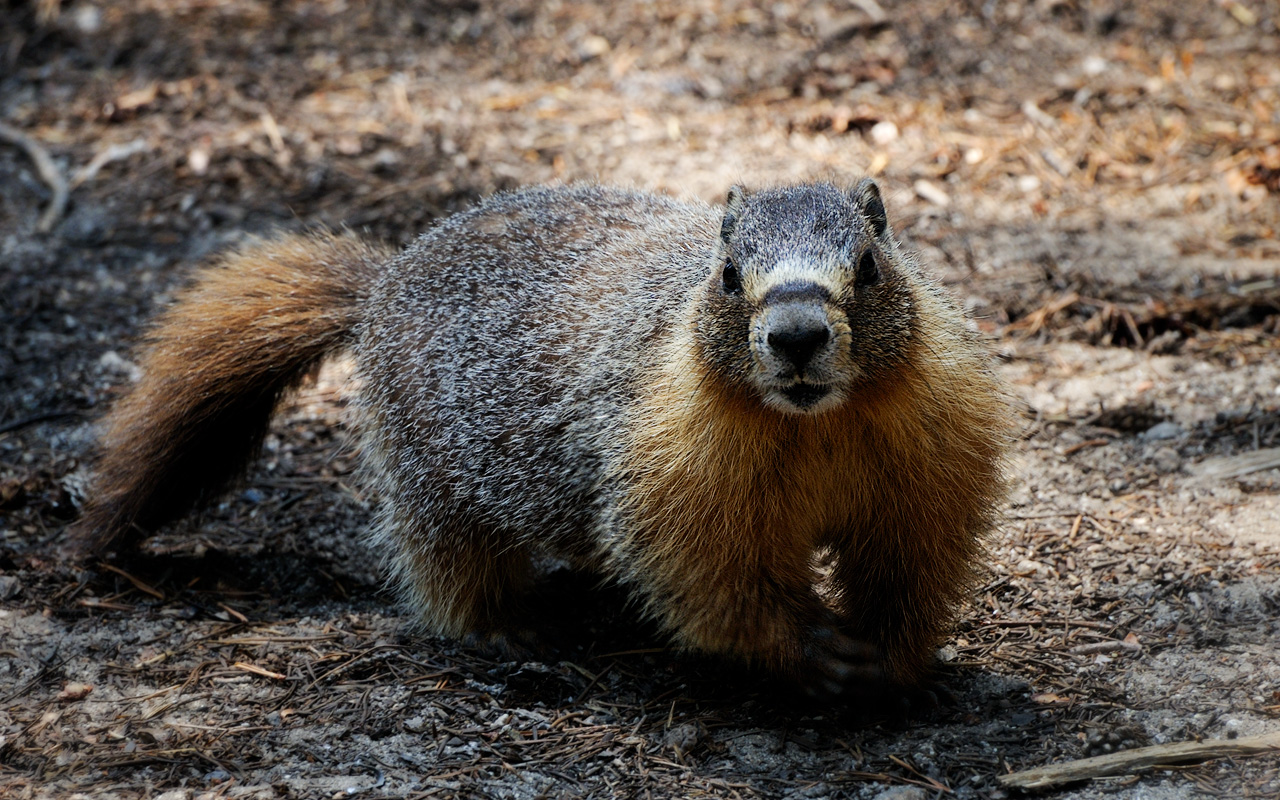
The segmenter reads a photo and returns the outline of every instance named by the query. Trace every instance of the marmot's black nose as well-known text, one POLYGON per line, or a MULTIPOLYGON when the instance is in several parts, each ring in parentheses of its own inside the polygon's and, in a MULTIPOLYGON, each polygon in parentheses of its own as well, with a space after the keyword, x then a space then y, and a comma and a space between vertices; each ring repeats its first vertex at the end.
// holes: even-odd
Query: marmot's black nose
POLYGON ((820 307, 808 304, 789 304, 775 311, 770 322, 770 329, 767 335, 768 345, 776 354, 789 362, 798 370, 802 370, 809 362, 815 353, 830 340, 830 331, 825 314, 820 307))

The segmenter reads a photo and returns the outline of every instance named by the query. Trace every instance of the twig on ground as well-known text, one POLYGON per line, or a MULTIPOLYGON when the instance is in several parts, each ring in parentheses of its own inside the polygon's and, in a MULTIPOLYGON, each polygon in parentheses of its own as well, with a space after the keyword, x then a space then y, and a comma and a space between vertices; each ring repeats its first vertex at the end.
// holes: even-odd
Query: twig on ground
POLYGON ((41 178, 52 192, 51 200, 37 224, 37 230, 42 233, 50 231, 64 213, 69 197, 69 186, 46 149, 38 142, 21 131, 0 122, 0 139, 22 148, 34 163, 41 178))
POLYGON ((1156 745, 1027 770, 1001 776, 997 779, 1003 786, 1024 789, 1043 789, 1095 778, 1128 774, 1152 767, 1202 761, 1228 756, 1245 756, 1280 751, 1280 732, 1231 740, 1212 740, 1156 745))
POLYGON ((1068 456, 1083 449, 1111 444, 1111 440, 1106 438, 1096 438, 1076 443, 1064 449, 1063 455, 1068 456))
POLYGON ((9 433, 42 422, 80 415, 81 411, 67 410, 42 413, 0 424, 0 434, 9 433))
POLYGON ((70 188, 74 188, 94 178, 101 170, 105 166, 116 161, 128 158, 138 153, 150 150, 151 146, 143 139, 137 139, 127 144, 114 144, 98 152, 88 164, 75 172, 70 181, 70 188))
POLYGON ((121 576, 128 580, 134 587, 141 591, 158 599, 163 601, 165 597, 163 593, 120 568, 107 563, 100 563, 101 568, 121 576))
POLYGON ((1070 648, 1068 652, 1074 655, 1093 655, 1121 651, 1134 653, 1141 652, 1142 646, 1136 641, 1101 641, 1070 648))
POLYGON ((1280 448, 1265 448, 1231 456, 1210 458, 1197 465, 1191 467, 1189 471, 1198 477, 1206 479, 1229 478, 1241 477, 1251 473, 1280 466, 1280 448))

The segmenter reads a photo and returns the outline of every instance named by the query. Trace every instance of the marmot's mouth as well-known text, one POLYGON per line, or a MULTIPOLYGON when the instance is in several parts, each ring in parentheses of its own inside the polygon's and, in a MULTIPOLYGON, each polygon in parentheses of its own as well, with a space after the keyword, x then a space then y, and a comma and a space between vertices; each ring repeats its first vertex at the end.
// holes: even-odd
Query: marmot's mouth
POLYGON ((816 384, 799 383, 780 390, 782 394, 791 402, 799 408, 807 408, 816 404, 830 393, 830 387, 826 385, 816 384))

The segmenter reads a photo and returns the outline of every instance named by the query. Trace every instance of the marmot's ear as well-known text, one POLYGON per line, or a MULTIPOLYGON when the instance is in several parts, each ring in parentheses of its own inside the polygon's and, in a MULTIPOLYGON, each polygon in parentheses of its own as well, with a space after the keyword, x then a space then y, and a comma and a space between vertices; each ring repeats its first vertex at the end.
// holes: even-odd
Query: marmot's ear
POLYGON ((721 225, 720 236, 721 240, 727 244, 732 235, 745 200, 745 193, 741 186, 735 185, 729 189, 726 200, 727 208, 721 225))
POLYGON ((887 216, 880 190, 875 181, 869 178, 865 178, 850 192, 850 198, 867 220, 875 236, 879 237, 885 234, 888 229, 887 216))
POLYGON ((735 184, 729 188, 727 195, 726 203, 730 212, 736 213, 740 212, 745 201, 746 193, 742 186, 735 184))

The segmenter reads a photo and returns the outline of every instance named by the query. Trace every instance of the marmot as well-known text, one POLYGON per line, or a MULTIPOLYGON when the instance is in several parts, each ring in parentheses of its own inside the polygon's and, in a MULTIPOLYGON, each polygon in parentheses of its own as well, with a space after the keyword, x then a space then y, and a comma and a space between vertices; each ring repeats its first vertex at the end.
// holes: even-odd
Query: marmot
POLYGON ((365 462, 382 504, 375 527, 408 605, 431 632, 501 644, 517 632, 535 555, 551 554, 618 581, 679 645, 763 665, 812 689, 836 691, 878 676, 909 686, 926 674, 941 633, 969 587, 1003 493, 1006 405, 984 349, 957 307, 896 242, 877 185, 868 178, 850 189, 823 183, 728 193, 727 209, 592 184, 532 189, 498 195, 444 221, 397 255, 348 235, 296 235, 249 246, 204 269, 157 324, 142 362, 143 377, 109 414, 95 489, 77 531, 81 547, 100 554, 185 511, 236 476, 257 450, 273 407, 324 355, 352 347, 360 380, 357 423, 365 462), (832 560, 827 604, 815 586, 816 553, 832 560))

